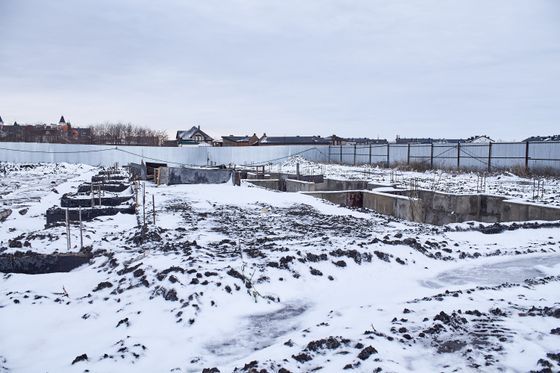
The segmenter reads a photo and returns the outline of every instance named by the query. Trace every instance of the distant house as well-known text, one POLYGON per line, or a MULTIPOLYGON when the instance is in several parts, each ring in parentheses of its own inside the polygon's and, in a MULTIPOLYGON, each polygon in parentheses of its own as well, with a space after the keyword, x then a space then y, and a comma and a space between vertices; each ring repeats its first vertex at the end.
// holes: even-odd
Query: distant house
POLYGON ((251 136, 236 136, 232 135, 226 136, 222 136, 222 142, 221 146, 252 146, 259 145, 260 139, 255 133, 251 136))
POLYGON ((326 138, 330 140, 330 144, 333 145, 345 145, 347 142, 347 140, 343 138, 333 134, 333 135, 326 138))
POLYGON ((433 143, 433 139, 429 138, 404 138, 397 135, 395 142, 397 144, 431 144, 433 143))
POLYGON ((494 140, 489 137, 485 135, 482 135, 478 136, 474 136, 467 139, 466 140, 465 142, 468 143, 473 143, 486 144, 495 142, 494 140))
POLYGON ((429 138, 404 138, 397 135, 395 142, 398 144, 440 144, 444 143, 453 144, 464 143, 468 141, 464 139, 449 139, 441 138, 437 139, 429 138))
POLYGON ((93 141, 93 136, 92 129, 90 128, 73 128, 72 131, 72 138, 76 141, 82 144, 91 144, 93 141))
POLYGON ((330 145, 332 141, 328 138, 324 138, 319 136, 277 136, 271 137, 264 134, 259 143, 261 145, 330 145))
POLYGON ((200 129, 200 126, 194 126, 190 129, 185 131, 177 131, 176 138, 178 146, 195 145, 199 145, 204 144, 211 145, 214 139, 208 135, 200 129))
POLYGON ((19 142, 23 141, 24 135, 23 137, 24 130, 23 126, 21 126, 16 122, 12 125, 6 125, 6 127, 3 122, 0 125, 0 141, 13 142, 19 142))
POLYGON ((380 144, 388 144, 388 140, 386 139, 380 139, 360 138, 345 138, 346 144, 357 145, 361 145, 380 144))
POLYGON ((560 133, 559 135, 541 136, 532 136, 522 141, 524 142, 543 142, 556 141, 560 141, 560 133))
POLYGON ((32 124, 21 125, 16 122, 11 126, 5 126, 0 117, 0 141, 11 142, 25 142, 48 143, 91 143, 91 130, 88 128, 75 128, 61 116, 58 124, 32 124))

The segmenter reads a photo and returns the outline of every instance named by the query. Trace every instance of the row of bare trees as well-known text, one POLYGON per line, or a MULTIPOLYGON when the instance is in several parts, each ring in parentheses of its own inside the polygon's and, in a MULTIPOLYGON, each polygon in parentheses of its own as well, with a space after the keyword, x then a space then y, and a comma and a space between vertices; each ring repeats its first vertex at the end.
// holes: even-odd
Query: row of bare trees
POLYGON ((117 123, 104 123, 102 124, 93 125, 89 127, 91 134, 91 143, 96 144, 129 145, 139 145, 160 146, 167 139, 167 135, 165 131, 152 129, 131 124, 117 123))

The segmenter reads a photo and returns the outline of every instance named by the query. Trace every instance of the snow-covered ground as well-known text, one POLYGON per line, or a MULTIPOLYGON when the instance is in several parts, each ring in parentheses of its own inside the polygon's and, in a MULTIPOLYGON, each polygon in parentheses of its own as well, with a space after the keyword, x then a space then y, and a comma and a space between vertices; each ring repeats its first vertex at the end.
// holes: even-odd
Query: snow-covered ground
MULTIPOLYGON (((155 195, 156 225, 150 218, 149 231, 142 236, 136 215, 121 215, 99 218, 85 224, 84 244, 93 246, 93 261, 70 272, 38 275, 6 274, 0 278, 0 372, 202 372, 289 372, 349 372, 528 371, 551 367, 551 372, 560 370, 560 226, 554 223, 519 224, 487 234, 477 222, 440 227, 400 221, 365 210, 350 210, 302 194, 274 192, 246 184, 157 186, 146 182, 147 212, 152 212, 151 196, 155 195)), ((46 208, 56 204, 63 193, 74 191, 81 182, 88 181, 98 170, 87 166, 43 165, 28 170, 8 171, 2 177, 3 196, 15 201, 20 195, 37 197, 9 205, 14 211, 0 226, 0 250, 5 254, 27 249, 44 253, 67 251, 64 227, 44 228, 46 208), (27 180, 18 189, 12 187, 17 180, 27 180), (10 243, 23 242, 22 249, 10 243), (57 169, 56 179, 49 175, 57 169)), ((351 175, 355 168, 332 167, 327 176, 351 175)), ((78 251, 78 230, 72 226, 72 251, 78 251)), ((371 177, 391 177, 374 168, 371 177)), ((467 181, 470 175, 457 175, 467 181)))
POLYGON ((366 180, 376 183, 394 184, 399 187, 413 187, 458 194, 481 193, 506 196, 510 199, 515 199, 552 205, 560 207, 560 178, 539 176, 531 177, 521 177, 508 172, 495 172, 490 174, 485 172, 458 172, 439 170, 430 170, 423 172, 401 170, 397 168, 383 168, 369 165, 353 166, 334 164, 324 164, 308 161, 301 157, 293 157, 284 162, 268 166, 265 170, 273 172, 296 173, 296 163, 300 164, 300 173, 304 175, 316 175, 323 174, 326 178, 339 179, 353 179, 366 180))

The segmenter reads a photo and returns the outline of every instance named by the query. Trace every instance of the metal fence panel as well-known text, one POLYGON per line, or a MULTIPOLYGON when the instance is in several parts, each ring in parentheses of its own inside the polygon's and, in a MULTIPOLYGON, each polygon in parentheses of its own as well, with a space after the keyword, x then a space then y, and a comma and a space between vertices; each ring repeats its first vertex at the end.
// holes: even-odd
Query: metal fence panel
POLYGON ((463 170, 468 168, 487 170, 489 153, 491 151, 491 169, 507 169, 515 167, 527 167, 531 169, 547 169, 560 170, 560 142, 535 142, 530 144, 524 143, 460 144, 459 150, 457 144, 391 144, 327 146, 299 145, 240 147, 159 147, 29 143, 0 143, 0 161, 23 163, 56 162, 81 163, 93 165, 108 166, 118 163, 122 165, 132 162, 150 161, 178 165, 196 165, 235 164, 240 165, 277 163, 297 155, 314 162, 330 162, 348 164, 386 164, 388 160, 391 165, 420 163, 438 168, 457 168, 457 156, 459 152, 459 165, 463 170))
POLYGON ((460 144, 459 148, 460 158, 459 163, 461 169, 470 169, 487 170, 488 166, 489 144, 470 144, 460 144))
POLYGON ((457 159, 458 149, 457 144, 433 144, 433 167, 449 169, 457 167, 457 159))
POLYGON ((410 144, 410 164, 424 164, 429 166, 430 164, 432 146, 429 144, 410 144))
POLYGON ((492 169, 506 169, 516 167, 525 167, 525 159, 526 143, 492 143, 492 169))
POLYGON ((528 165, 530 169, 537 169, 544 170, 551 169, 560 170, 560 143, 546 142, 537 142, 529 144, 528 161, 528 165))
POLYGON ((110 166, 116 163, 122 164, 146 162, 157 162, 173 164, 199 165, 206 164, 206 151, 200 147, 192 148, 187 151, 183 148, 163 147, 131 146, 76 145, 68 144, 24 143, 1 143, 0 148, 0 160, 22 163, 49 162, 81 163, 98 166, 110 166), (4 150, 7 148, 12 150, 4 150))
POLYGON ((328 162, 329 145, 323 145, 316 146, 312 145, 280 145, 278 146, 227 147, 207 147, 208 159, 203 163, 212 165, 227 164, 250 165, 281 162, 292 156, 300 156, 310 161, 323 162, 328 162))
POLYGON ((408 163, 408 144, 389 144, 389 164, 392 165, 404 164, 408 163))
POLYGON ((121 165, 130 163, 151 162, 165 163, 173 165, 193 165, 202 166, 212 164, 258 164, 284 160, 293 155, 300 155, 309 160, 326 163, 328 155, 328 146, 307 146, 303 145, 289 146, 232 147, 221 148, 192 146, 186 147, 115 146, 66 144, 30 143, 0 143, 0 161, 23 163, 57 162, 82 163, 97 166, 111 166, 118 162, 121 165))

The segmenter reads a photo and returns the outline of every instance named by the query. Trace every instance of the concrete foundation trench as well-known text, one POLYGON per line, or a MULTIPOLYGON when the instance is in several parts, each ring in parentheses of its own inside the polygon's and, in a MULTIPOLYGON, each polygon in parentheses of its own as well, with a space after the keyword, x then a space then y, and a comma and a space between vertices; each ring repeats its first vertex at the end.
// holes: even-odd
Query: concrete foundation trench
POLYGON ((87 250, 76 253, 41 254, 29 251, 27 252, 17 252, 13 254, 0 254, 0 273, 6 273, 39 274, 59 272, 68 272, 84 264, 88 263, 92 256, 91 252, 87 250))
POLYGON ((539 220, 553 221, 560 220, 560 208, 520 201, 510 200, 503 196, 480 194, 453 194, 420 189, 398 189, 392 184, 373 184, 359 180, 339 180, 325 179, 316 175, 310 177, 282 174, 274 174, 266 179, 256 179, 248 172, 246 182, 266 188, 287 192, 298 192, 329 201, 339 205, 354 208, 366 208, 379 213, 415 222, 439 225, 469 221, 475 221, 488 223, 539 220))
POLYGON ((64 194, 61 198, 60 203, 60 207, 54 206, 48 209, 46 213, 46 226, 48 227, 65 222, 67 213, 69 222, 85 221, 89 221, 100 216, 108 216, 115 215, 119 213, 130 214, 134 214, 136 206, 135 201, 135 194, 133 186, 130 181, 130 176, 122 171, 114 170, 99 171, 99 175, 93 176, 90 183, 85 183, 80 185, 77 192, 64 194))

